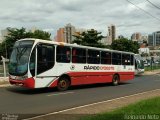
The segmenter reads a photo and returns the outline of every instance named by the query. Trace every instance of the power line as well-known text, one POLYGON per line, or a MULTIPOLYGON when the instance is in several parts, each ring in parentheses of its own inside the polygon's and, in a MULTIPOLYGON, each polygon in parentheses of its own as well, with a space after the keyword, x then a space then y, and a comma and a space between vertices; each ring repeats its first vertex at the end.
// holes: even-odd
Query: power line
POLYGON ((148 2, 152 5, 158 9, 160 9, 160 7, 151 2, 152 1, 146 0, 148 2))
POLYGON ((150 13, 147 11, 146 11, 137 5, 128 0, 125 0, 128 2, 133 5, 147 14, 152 17, 158 20, 159 22, 160 20, 160 18, 154 16, 150 13))

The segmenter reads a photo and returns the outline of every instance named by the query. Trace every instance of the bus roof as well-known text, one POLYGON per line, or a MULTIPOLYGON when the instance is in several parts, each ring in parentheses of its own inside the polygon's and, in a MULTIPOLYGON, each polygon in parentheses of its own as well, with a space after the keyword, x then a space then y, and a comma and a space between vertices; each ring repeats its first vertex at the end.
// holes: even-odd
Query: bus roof
POLYGON ((129 54, 135 54, 133 52, 129 52, 114 50, 104 48, 100 48, 94 47, 86 46, 75 44, 71 44, 63 42, 58 42, 47 40, 38 39, 32 38, 24 38, 26 39, 21 39, 17 41, 29 40, 33 40, 37 42, 45 43, 58 45, 67 46, 76 47, 80 48, 84 48, 98 50, 108 51, 117 52, 129 54))

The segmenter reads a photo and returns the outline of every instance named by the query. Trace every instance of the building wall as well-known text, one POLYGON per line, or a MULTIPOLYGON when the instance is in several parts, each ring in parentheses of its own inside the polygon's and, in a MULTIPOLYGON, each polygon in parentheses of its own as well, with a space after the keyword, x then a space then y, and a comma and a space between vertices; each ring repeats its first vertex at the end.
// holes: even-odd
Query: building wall
POLYGON ((5 39, 5 35, 6 37, 9 33, 7 29, 3 29, 5 30, 1 30, 1 40, 3 41, 5 39))
POLYGON ((156 32, 155 32, 149 35, 148 36, 148 42, 149 46, 160 46, 160 31, 156 32))
POLYGON ((151 34, 149 35, 148 36, 148 44, 149 46, 153 46, 153 35, 151 34))
POLYGON ((142 38, 141 33, 137 32, 135 33, 133 33, 131 37, 132 42, 133 41, 137 41, 141 40, 141 36, 142 38))
POLYGON ((76 31, 75 27, 74 26, 73 27, 70 23, 66 25, 64 29, 64 39, 66 40, 63 40, 67 43, 72 43, 74 40, 74 36, 73 36, 76 31))
POLYGON ((72 43, 75 39, 74 35, 78 36, 79 35, 82 33, 87 31, 87 29, 77 28, 76 28, 72 25, 70 23, 65 26, 63 27, 65 28, 59 28, 57 31, 57 33, 54 39, 55 41, 60 42, 72 43))
POLYGON ((116 36, 116 29, 115 25, 112 25, 108 27, 108 43, 109 45, 112 44, 113 40, 115 40, 116 36))
POLYGON ((160 31, 158 32, 154 32, 153 34, 153 38, 154 46, 159 46, 160 44, 160 31))
POLYGON ((8 28, 1 30, 1 41, 3 42, 5 39, 5 35, 6 37, 9 33, 8 29, 16 30, 15 29, 15 28, 6 27, 8 28))
POLYGON ((57 42, 65 42, 64 32, 64 28, 59 28, 59 30, 57 30, 57 34, 56 39, 57 42))

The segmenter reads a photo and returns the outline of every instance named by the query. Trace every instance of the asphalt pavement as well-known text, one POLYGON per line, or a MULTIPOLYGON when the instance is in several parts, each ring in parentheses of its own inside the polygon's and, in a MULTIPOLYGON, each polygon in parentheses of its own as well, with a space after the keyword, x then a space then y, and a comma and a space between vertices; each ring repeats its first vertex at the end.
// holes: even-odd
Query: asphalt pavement
POLYGON ((120 97, 138 93, 156 89, 160 89, 160 74, 153 74, 155 75, 150 75, 138 76, 133 80, 127 81, 123 83, 122 83, 118 86, 113 86, 110 84, 101 84, 91 85, 79 86, 71 87, 68 91, 60 92, 59 92, 55 89, 47 89, 49 88, 41 89, 27 89, 19 87, 13 86, 4 87, 0 88, 0 113, 2 118, 7 112, 7 114, 11 114, 18 115, 22 118, 32 117, 35 116, 58 111, 83 105, 90 104, 96 102, 112 99, 120 97))

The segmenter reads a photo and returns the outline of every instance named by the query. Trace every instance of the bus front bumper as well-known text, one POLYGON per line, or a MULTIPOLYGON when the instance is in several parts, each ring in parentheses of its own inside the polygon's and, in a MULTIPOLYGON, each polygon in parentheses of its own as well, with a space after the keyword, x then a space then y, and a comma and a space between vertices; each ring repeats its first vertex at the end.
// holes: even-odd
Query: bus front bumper
POLYGON ((34 78, 28 78, 24 80, 19 80, 13 79, 9 77, 9 81, 11 85, 24 86, 22 87, 31 88, 35 88, 35 82, 34 78))

